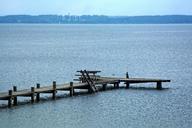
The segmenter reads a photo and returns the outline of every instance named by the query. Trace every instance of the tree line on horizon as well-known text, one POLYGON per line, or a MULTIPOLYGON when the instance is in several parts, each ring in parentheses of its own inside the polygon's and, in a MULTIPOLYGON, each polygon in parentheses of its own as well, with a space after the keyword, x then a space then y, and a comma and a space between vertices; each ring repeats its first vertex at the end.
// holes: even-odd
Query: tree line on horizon
POLYGON ((5 16, 0 16, 0 23, 38 23, 57 24, 178 24, 176 23, 183 24, 188 24, 192 23, 192 15, 173 15, 155 16, 115 16, 95 15, 83 15, 79 16, 73 15, 63 15, 65 16, 59 15, 38 15, 34 16, 30 15, 9 15, 5 16))

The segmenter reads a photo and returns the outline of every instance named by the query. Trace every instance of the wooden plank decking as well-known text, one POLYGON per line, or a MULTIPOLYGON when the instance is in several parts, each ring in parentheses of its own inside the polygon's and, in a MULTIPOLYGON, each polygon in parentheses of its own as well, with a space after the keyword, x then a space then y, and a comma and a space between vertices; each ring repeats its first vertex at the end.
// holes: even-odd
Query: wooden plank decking
POLYGON ((114 77, 96 77, 97 79, 106 80, 117 80, 121 82, 137 83, 145 83, 160 82, 171 82, 171 80, 161 79, 147 78, 128 78, 114 77))
POLYGON ((52 93, 52 98, 55 99, 56 97, 56 93, 58 90, 63 91, 68 91, 70 92, 70 96, 73 96, 75 92, 75 89, 86 89, 89 91, 87 92, 92 92, 92 93, 97 91, 97 89, 96 84, 97 86, 101 85, 104 91, 105 90, 106 90, 107 85, 110 84, 114 84, 114 88, 118 88, 120 83, 122 82, 125 83, 127 89, 128 87, 129 89, 130 84, 135 83, 157 83, 157 84, 156 88, 160 90, 162 89, 162 82, 170 82, 170 80, 163 79, 135 78, 129 78, 128 74, 127 72, 126 78, 116 77, 103 77, 96 75, 94 75, 101 71, 88 71, 84 70, 84 71, 76 71, 82 73, 82 75, 76 75, 79 76, 79 80, 80 82, 73 83, 73 82, 62 84, 56 84, 55 80, 52 85, 40 87, 40 83, 39 85, 38 83, 36 87, 31 87, 31 89, 29 89, 17 90, 17 87, 15 86, 14 85, 13 90, 10 90, 6 92, 1 92, 0 95, 0 100, 7 100, 8 102, 8 106, 11 107, 13 101, 13 105, 17 105, 17 97, 23 96, 24 97, 31 97, 31 102, 34 102, 36 96, 36 101, 39 101, 40 99, 40 94, 43 93, 52 93), (85 72, 86 75, 84 75, 84 72, 85 72), (93 75, 88 75, 91 74, 93 75))

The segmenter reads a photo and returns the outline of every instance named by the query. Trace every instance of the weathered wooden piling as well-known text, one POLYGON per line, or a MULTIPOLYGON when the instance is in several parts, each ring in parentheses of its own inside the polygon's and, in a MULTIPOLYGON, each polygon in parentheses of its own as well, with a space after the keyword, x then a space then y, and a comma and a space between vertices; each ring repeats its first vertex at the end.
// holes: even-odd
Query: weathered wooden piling
POLYGON ((102 86, 103 91, 105 91, 107 86, 107 84, 102 84, 103 88, 102 86))
POLYGON ((52 99, 56 99, 56 81, 53 81, 53 88, 52 95, 52 99))
MULTIPOLYGON (((129 88, 130 84, 129 82, 125 82, 127 90, 129 88)), ((126 74, 126 78, 129 79, 129 75, 127 71, 126 74)))
POLYGON ((126 78, 129 78, 129 75, 127 71, 126 74, 126 78))
POLYGON ((115 82, 114 84, 114 88, 117 88, 115 89, 119 88, 119 83, 121 82, 115 82))
POLYGON ((70 96, 72 97, 74 95, 74 91, 73 82, 70 82, 70 96))
POLYGON ((114 84, 114 88, 116 88, 116 81, 114 84))
MULTIPOLYGON (((36 101, 39 102, 40 100, 40 93, 37 92, 36 95, 36 101)), ((37 90, 38 89, 40 88, 40 84, 38 82, 36 85, 37 90)))
POLYGON ((117 87, 118 89, 119 87, 120 82, 118 81, 116 85, 117 87))
POLYGON ((8 101, 8 107, 11 107, 12 105, 12 97, 13 91, 11 90, 8 91, 9 96, 8 101))
POLYGON ((130 83, 127 82, 125 83, 126 85, 127 90, 130 86, 130 83))
POLYGON ((163 89, 162 88, 162 82, 157 82, 157 87, 155 87, 159 90, 163 89))
POLYGON ((91 88, 91 87, 86 88, 88 89, 88 93, 92 93, 93 92, 91 88))
MULTIPOLYGON (((17 97, 16 95, 13 99, 13 103, 16 107, 17 103, 17 97)), ((17 92, 17 86, 13 86, 13 92, 17 92)))
POLYGON ((31 103, 34 103, 34 96, 35 88, 33 87, 31 87, 31 103))

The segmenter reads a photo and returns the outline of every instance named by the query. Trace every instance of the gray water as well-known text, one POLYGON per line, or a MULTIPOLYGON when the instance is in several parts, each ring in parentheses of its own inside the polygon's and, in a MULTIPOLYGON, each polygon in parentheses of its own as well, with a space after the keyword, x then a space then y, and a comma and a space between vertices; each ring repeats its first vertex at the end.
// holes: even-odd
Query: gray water
MULTIPOLYGON (((24 25, 2 24, 0 27, 0 92, 9 90, 13 85, 17 85, 19 89, 29 88, 37 83, 41 83, 41 85, 50 85, 54 79, 59 83, 73 81, 75 72, 80 69, 98 70, 102 71, 101 75, 112 76, 125 76, 125 71, 129 72, 130 77, 146 77, 171 79, 173 82, 163 84, 164 90, 160 91, 152 89, 156 84, 147 84, 131 85, 137 88, 112 90, 91 95, 76 96, 72 98, 67 97, 61 98, 55 101, 49 100, 44 100, 37 104, 26 104, 11 108, 0 108, 0 128, 10 128, 14 127, 21 128, 32 128, 36 127, 49 128, 55 127, 60 128, 91 128, 125 128, 129 127, 134 128, 142 127, 147 128, 152 128, 156 127, 161 128, 189 128, 192 124, 192 55, 192 25, 24 25)), ((30 98, 18 98, 19 101, 28 101, 30 98)), ((1 106, 8 103, 4 101, 0 101, 1 106)), ((58 95, 62 97, 63 93, 61 91, 58 95)), ((49 95, 44 96, 49 98, 49 95)))

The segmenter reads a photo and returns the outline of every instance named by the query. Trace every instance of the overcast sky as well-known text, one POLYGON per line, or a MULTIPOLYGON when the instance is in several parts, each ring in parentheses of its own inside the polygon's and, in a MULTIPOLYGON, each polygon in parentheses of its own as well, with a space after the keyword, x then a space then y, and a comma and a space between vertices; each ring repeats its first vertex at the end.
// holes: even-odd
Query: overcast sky
POLYGON ((0 15, 26 14, 36 15, 43 14, 60 14, 64 15, 69 13, 72 15, 80 15, 87 14, 94 15, 92 14, 103 15, 121 15, 119 16, 125 15, 129 16, 136 15, 160 15, 175 14, 179 14, 192 15, 192 0, 93 0, 40 0, 0 0, 0 15))

